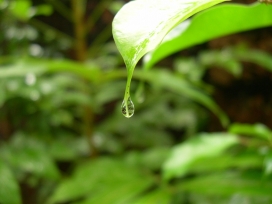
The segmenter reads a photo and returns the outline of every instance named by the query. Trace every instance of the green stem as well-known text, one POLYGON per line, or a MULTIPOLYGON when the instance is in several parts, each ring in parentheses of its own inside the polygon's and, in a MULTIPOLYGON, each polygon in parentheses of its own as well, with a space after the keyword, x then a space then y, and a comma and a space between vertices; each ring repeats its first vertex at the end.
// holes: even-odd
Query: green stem
POLYGON ((125 91, 124 98, 125 101, 127 101, 130 96, 130 89, 131 79, 129 76, 127 79, 125 91))
POLYGON ((84 0, 72 0, 73 15, 74 19, 75 36, 76 38, 75 43, 75 47, 76 57, 78 61, 83 62, 86 60, 87 56, 86 47, 87 47, 86 43, 85 34, 85 26, 84 17, 86 5, 86 1, 84 0))
POLYGON ((130 97, 130 88, 133 72, 132 70, 131 72, 131 67, 127 65, 127 81, 125 91, 124 99, 122 105, 122 113, 123 113, 125 117, 129 118, 133 115, 134 111, 134 105, 130 97), (125 107, 125 111, 124 109, 125 107))
POLYGON ((125 61, 127 72, 127 79, 125 92, 124 99, 127 101, 130 96, 130 87, 133 74, 133 69, 134 71, 135 65, 133 63, 125 61))
MULTIPOLYGON (((86 30, 85 29, 86 25, 84 17, 85 17, 86 1, 84 0, 71 0, 73 11, 74 22, 75 36, 76 37, 75 42, 75 52, 77 61, 82 62, 82 63, 86 61, 87 57, 87 44, 86 40, 85 35, 86 30)), ((93 141, 93 133, 94 115, 90 106, 86 105, 85 104, 82 108, 83 114, 83 133, 86 137, 91 151, 91 156, 93 157, 97 156, 97 151, 95 145, 93 141)), ((90 91, 87 89, 82 90, 85 94, 90 95, 90 91)), ((89 83, 86 80, 85 83, 89 83)))

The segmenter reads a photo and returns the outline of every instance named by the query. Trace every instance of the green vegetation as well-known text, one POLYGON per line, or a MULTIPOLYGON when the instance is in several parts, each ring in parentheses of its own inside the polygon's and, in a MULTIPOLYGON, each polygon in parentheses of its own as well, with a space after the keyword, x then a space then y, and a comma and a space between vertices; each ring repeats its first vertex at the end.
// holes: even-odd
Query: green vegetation
MULTIPOLYGON (((228 87, 245 79, 250 79, 248 67, 270 76, 272 68, 271 44, 270 35, 261 35, 266 41, 265 46, 254 46, 259 32, 272 29, 272 6, 263 4, 241 5, 226 3, 214 5, 224 1, 193 1, 185 7, 179 0, 171 0, 168 6, 173 10, 166 10, 166 16, 174 13, 174 17, 147 19, 142 8, 151 8, 154 13, 166 1, 137 0, 120 9, 126 1, 50 0, 24 1, 0 0, 0 89, 0 204, 55 204, 59 203, 84 204, 164 204, 196 204, 244 204, 272 203, 272 133, 270 120, 259 118, 255 111, 249 119, 243 115, 252 102, 245 93, 240 96, 227 94, 228 87), (250 33, 252 38, 244 40, 236 36, 238 44, 226 43, 221 46, 213 46, 207 43, 226 41, 220 37, 243 31, 250 33), (244 108, 240 112, 236 112, 227 97, 233 100, 241 96, 244 108), (143 62, 134 70, 137 62, 146 54, 143 62), (140 28, 146 22, 155 26, 151 27, 140 28), (137 21, 137 25, 130 22, 130 18, 137 21), (135 104, 126 103, 131 98, 135 104), (115 44, 112 37, 112 21, 115 44), (121 56, 125 58, 126 69, 121 56), (219 89, 224 90, 216 95, 219 89), (125 97, 122 105, 124 89, 125 97), (122 112, 129 118, 123 117, 122 112)), ((254 95, 255 106, 269 115, 271 107, 271 93, 263 90, 254 95)), ((257 86, 254 81, 250 81, 251 88, 257 86)))

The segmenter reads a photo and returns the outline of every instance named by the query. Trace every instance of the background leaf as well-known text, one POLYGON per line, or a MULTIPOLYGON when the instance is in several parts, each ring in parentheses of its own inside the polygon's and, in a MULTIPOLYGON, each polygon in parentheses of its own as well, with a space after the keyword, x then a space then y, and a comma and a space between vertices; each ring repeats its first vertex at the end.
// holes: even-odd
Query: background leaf
POLYGON ((271 181, 262 181, 262 174, 253 171, 251 172, 243 173, 231 172, 227 172, 215 174, 211 174, 209 175, 196 178, 189 181, 185 181, 179 186, 184 190, 188 190, 199 193, 213 195, 213 194, 222 195, 229 195, 234 194, 238 192, 242 195, 261 196, 271 197, 271 188, 272 186, 271 181))
POLYGON ((171 194, 166 190, 168 189, 158 189, 156 190, 155 190, 133 202, 130 203, 135 204, 145 204, 156 203, 165 204, 169 204, 171 199, 171 194))
POLYGON ((72 177, 63 181, 58 187, 53 196, 51 197, 50 202, 51 203, 61 202, 75 200, 87 196, 86 203, 97 203, 98 201, 102 203, 117 203, 122 202, 127 203, 129 199, 135 196, 142 191, 149 187, 152 183, 152 179, 149 177, 137 171, 137 169, 133 168, 122 161, 111 158, 104 157, 97 160, 92 161, 84 163, 76 168, 72 177))
POLYGON ((269 128, 262 124, 258 124, 250 125, 252 124, 247 124, 233 123, 229 128, 229 132, 234 134, 238 134, 240 135, 257 137, 271 141, 272 137, 272 133, 269 128))
POLYGON ((191 46, 199 44, 215 38, 230 34, 253 29, 258 28, 264 27, 272 25, 272 7, 262 4, 257 3, 249 6, 245 5, 229 4, 220 5, 196 15, 190 21, 181 23, 184 25, 180 25, 170 33, 168 37, 166 36, 164 41, 151 53, 144 60, 146 68, 149 68, 157 62, 162 59, 180 50, 182 50, 191 46), (254 15, 254 18, 251 16, 254 15))
POLYGON ((19 186, 13 174, 7 165, 1 159, 0 161, 0 203, 3 204, 20 204, 21 202, 21 198, 19 186))
POLYGON ((195 86, 184 78, 177 75, 169 74, 171 73, 165 70, 153 70, 148 72, 137 70, 137 72, 135 72, 135 77, 140 77, 140 79, 148 81, 152 84, 159 88, 166 88, 177 93, 182 95, 203 105, 209 109, 216 114, 219 118, 223 126, 226 126, 229 122, 227 117, 224 113, 210 97, 202 91, 195 86))
POLYGON ((191 166, 194 162, 203 158, 207 158, 216 156, 221 154, 228 148, 233 145, 238 143, 238 138, 234 135, 223 133, 215 133, 211 134, 202 134, 179 145, 178 145, 172 149, 172 153, 168 159, 164 164, 163 169, 163 175, 165 179, 170 179, 170 178, 183 176, 185 174, 189 171, 191 166))
POLYGON ((19 170, 24 173, 30 173, 34 174, 38 178, 45 178, 54 180, 58 179, 60 175, 56 165, 50 155, 48 154, 44 143, 38 139, 31 137, 27 137, 22 134, 18 134, 13 137, 13 139, 10 144, 6 144, 1 146, 1 158, 9 163, 11 167, 12 167, 18 171, 19 170))

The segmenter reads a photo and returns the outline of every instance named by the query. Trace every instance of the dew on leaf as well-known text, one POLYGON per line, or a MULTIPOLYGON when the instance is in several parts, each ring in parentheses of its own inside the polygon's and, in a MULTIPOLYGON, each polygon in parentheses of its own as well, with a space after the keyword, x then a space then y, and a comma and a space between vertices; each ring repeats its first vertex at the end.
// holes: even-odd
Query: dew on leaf
POLYGON ((122 113, 125 117, 130 118, 132 115, 133 117, 134 112, 135 108, 134 110, 134 105, 130 97, 129 96, 127 100, 124 99, 122 103, 121 108, 122 113))

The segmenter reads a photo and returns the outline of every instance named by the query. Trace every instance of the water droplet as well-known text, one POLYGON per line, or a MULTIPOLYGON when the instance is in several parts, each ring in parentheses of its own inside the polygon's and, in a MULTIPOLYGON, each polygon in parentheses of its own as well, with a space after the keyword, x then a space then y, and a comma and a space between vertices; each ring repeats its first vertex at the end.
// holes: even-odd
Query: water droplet
POLYGON ((134 112, 135 108, 134 110, 134 105, 130 97, 126 100, 128 101, 123 100, 121 107, 122 113, 125 117, 130 118, 132 115, 133 117, 134 112))

